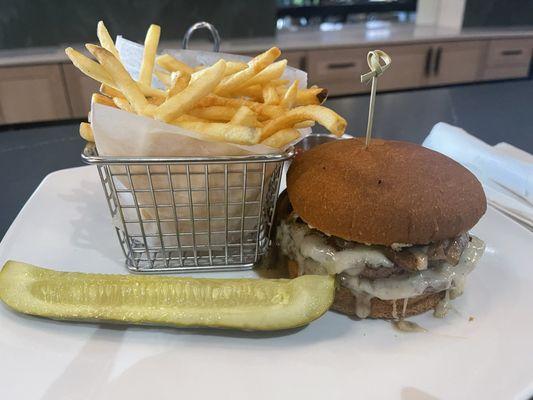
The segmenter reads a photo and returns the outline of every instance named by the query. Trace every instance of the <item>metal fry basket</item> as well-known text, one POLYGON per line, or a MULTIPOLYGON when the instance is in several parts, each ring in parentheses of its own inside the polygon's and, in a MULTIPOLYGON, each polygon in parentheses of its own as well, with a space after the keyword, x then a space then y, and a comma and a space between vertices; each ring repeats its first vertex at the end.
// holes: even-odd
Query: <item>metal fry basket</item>
POLYGON ((180 157, 166 158, 144 157, 99 157, 94 148, 86 148, 82 156, 84 161, 97 167, 113 222, 130 271, 148 273, 236 270, 251 269, 269 249, 270 235, 284 162, 294 155, 292 148, 280 154, 219 157, 180 157))

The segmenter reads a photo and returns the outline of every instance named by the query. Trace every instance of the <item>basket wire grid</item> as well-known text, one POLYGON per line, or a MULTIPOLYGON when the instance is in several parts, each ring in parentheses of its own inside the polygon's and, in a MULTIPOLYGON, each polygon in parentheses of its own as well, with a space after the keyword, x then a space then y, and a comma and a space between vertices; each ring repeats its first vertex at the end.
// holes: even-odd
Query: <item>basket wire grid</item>
POLYGON ((151 157, 99 157, 93 148, 86 148, 82 156, 86 163, 96 165, 116 231, 126 259, 126 265, 131 272, 150 273, 235 270, 251 269, 269 249, 270 236, 284 162, 293 156, 292 148, 281 154, 226 157, 195 158, 191 157, 157 158, 151 157))

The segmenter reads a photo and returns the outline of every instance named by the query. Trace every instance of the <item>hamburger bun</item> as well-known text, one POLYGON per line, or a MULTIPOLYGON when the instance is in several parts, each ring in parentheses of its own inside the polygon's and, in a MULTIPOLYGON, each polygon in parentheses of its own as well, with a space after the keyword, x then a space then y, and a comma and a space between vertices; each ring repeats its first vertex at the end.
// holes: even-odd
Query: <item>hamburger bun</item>
MULTIPOLYGON (((287 176, 288 195, 294 211, 309 225, 329 235, 333 235, 349 241, 389 246, 394 243, 425 244, 454 237, 474 226, 486 210, 486 199, 481 185, 472 173, 455 161, 439 153, 412 143, 374 139, 368 148, 364 148, 364 139, 355 138, 335 141, 318 146, 297 157, 290 166, 287 176)), ((435 305, 434 296, 428 296, 427 307, 435 305)))
MULTIPOLYGON (((375 297, 371 299, 371 306, 368 318, 391 319, 396 319, 399 317, 406 318, 411 316, 420 314, 435 308, 440 300, 444 298, 445 291, 435 293, 425 294, 408 299, 405 313, 403 313, 403 300, 396 300, 396 314, 394 311, 394 301, 390 300, 382 300, 375 297)), ((332 310, 351 316, 356 316, 356 298, 349 289, 342 287, 337 287, 335 294, 334 301, 331 307, 332 310)), ((289 274, 291 278, 297 277, 299 268, 297 262, 289 259, 288 264, 289 274)))

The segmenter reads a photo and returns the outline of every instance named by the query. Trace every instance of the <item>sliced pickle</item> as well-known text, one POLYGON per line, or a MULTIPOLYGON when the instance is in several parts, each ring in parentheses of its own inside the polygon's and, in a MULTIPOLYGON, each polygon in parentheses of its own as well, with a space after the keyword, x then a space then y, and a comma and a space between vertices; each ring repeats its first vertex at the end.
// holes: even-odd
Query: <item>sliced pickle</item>
POLYGON ((60 320, 88 321, 185 327, 210 327, 252 330, 277 330, 298 327, 308 324, 326 312, 332 303, 334 295, 334 278, 326 276, 310 275, 292 279, 205 279, 178 277, 94 274, 70 272, 59 272, 30 265, 22 262, 8 261, 0 273, 0 299, 17 312, 60 320))

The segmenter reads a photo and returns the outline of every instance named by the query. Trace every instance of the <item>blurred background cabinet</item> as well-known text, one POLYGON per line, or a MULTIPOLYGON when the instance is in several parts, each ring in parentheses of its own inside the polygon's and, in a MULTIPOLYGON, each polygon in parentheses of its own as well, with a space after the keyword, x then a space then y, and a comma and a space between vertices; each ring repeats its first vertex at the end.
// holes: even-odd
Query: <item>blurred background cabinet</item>
MULTIPOLYGON (((486 38, 488 39, 422 42, 398 44, 384 44, 378 46, 392 57, 392 66, 379 80, 378 91, 386 91, 410 89, 468 83, 490 80, 524 78, 529 76, 533 47, 533 38, 514 38, 502 39, 486 38)), ((98 92, 99 84, 83 74, 67 61, 61 60, 47 65, 21 65, 0 67, 0 124, 7 124, 59 120, 73 118, 87 118, 92 93, 98 92)), ((290 66, 308 71, 308 85, 315 84, 327 88, 330 96, 342 96, 368 93, 370 86, 360 83, 360 76, 369 70, 366 59, 368 51, 374 49, 367 44, 328 49, 314 47, 311 42, 307 49, 283 51, 282 57, 287 59, 290 66)), ((244 53, 251 56, 258 52, 244 53)))
POLYGON ((530 62, 532 55, 533 43, 533 39, 499 39, 495 40, 491 40, 488 46, 488 51, 486 67, 483 73, 482 78, 486 80, 497 79, 520 78, 527 77, 529 72, 530 62))
MULTIPOLYGON (((474 82, 481 79, 483 69, 488 46, 487 41, 462 41, 425 44, 379 46, 390 55, 393 61, 389 70, 379 79, 378 91, 390 90, 410 89, 436 85, 443 85, 474 82)), ((360 75, 369 70, 366 60, 366 54, 373 48, 359 48, 357 49, 322 50, 310 51, 308 55, 309 73, 309 79, 311 83, 326 87, 331 95, 345 95, 368 92, 370 87, 360 83, 360 75)))
POLYGON ((23 122, 30 122, 67 119, 72 117, 67 94, 60 64, 54 65, 43 65, 20 67, 8 67, 0 68, 0 119, 2 123, 7 124, 23 122))
POLYGON ((479 80, 486 55, 487 41, 462 41, 460 42, 452 42, 440 44, 432 47, 432 59, 429 64, 428 85, 440 85, 473 82, 479 80))
POLYGON ((292 67, 304 70, 308 69, 307 68, 307 59, 306 52, 304 51, 283 51, 282 56, 283 58, 287 59, 288 65, 292 67))
POLYGON ((342 48, 331 50, 313 50, 308 52, 307 62, 308 68, 307 70, 309 83, 318 85, 327 88, 329 96, 340 95, 344 95, 363 92, 365 88, 361 85, 360 78, 361 73, 368 67, 366 61, 366 56, 368 49, 364 48, 348 49, 342 48))
POLYGON ((408 88, 419 88, 427 85, 429 78, 432 73, 432 68, 433 45, 429 44, 417 44, 415 45, 386 46, 382 49, 391 56, 392 62, 391 66, 386 73, 381 76, 379 80, 378 90, 394 90, 408 88))
POLYGON ((64 64, 61 66, 65 79, 66 87, 72 111, 72 116, 75 118, 82 118, 86 117, 90 109, 91 97, 93 93, 98 93, 100 84, 82 73, 71 64, 64 64))

